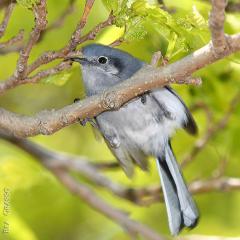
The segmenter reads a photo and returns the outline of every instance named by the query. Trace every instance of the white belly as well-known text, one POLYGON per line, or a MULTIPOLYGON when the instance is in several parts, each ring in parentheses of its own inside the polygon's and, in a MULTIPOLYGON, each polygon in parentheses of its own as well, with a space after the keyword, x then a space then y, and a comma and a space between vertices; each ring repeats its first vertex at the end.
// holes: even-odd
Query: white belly
POLYGON ((185 111, 180 101, 174 96, 164 90, 157 90, 163 97, 163 102, 171 113, 171 119, 164 117, 162 111, 154 100, 148 96, 144 105, 140 99, 131 102, 117 111, 111 112, 106 112, 98 116, 97 119, 103 131, 110 135, 113 128, 119 137, 120 143, 124 145, 133 144, 143 151, 147 155, 153 155, 158 156, 176 129, 181 127, 186 118, 185 111))

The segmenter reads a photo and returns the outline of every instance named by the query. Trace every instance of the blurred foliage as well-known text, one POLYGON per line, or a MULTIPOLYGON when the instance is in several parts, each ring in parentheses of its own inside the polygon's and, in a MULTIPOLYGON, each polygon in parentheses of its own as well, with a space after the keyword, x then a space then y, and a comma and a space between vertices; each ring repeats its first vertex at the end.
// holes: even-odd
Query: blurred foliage
POLYGON ((34 7, 35 5, 36 4, 40 1, 38 0, 17 0, 17 3, 26 8, 30 9, 34 7))
POLYGON ((184 15, 181 13, 172 15, 166 11, 161 9, 158 4, 149 3, 148 1, 144 0, 129 1, 127 0, 120 1, 116 0, 116 1, 103 0, 107 8, 112 11, 116 17, 116 21, 115 23, 117 27, 124 27, 125 31, 123 38, 127 41, 131 41, 143 39, 149 31, 149 28, 152 28, 156 31, 170 43, 167 49, 166 57, 170 58, 178 53, 182 51, 186 52, 200 46, 209 40, 209 34, 207 22, 197 9, 195 6, 184 15))
MULTIPOLYGON (((9 234, 0 233, 0 239, 21 240, 76 240, 80 239, 89 240, 97 239, 101 240, 129 239, 120 227, 91 209, 79 199, 73 196, 43 167, 36 160, 16 147, 4 141, 0 141, 0 210, 0 226, 2 230, 4 220, 10 223, 9 234), (2 216, 3 202, 3 188, 10 188, 10 198, 11 210, 8 216, 2 216)), ((119 47, 148 63, 155 51, 161 50, 171 61, 175 61, 208 42, 210 35, 207 27, 207 23, 210 6, 207 1, 196 1, 186 0, 178 1, 168 0, 164 1, 171 14, 162 10, 156 5, 156 1, 123 1, 96 0, 84 33, 88 32, 93 26, 107 18, 111 9, 117 17, 116 26, 107 27, 99 36, 95 42, 107 44, 122 36, 128 41, 119 47)), ((16 112, 30 115, 44 109, 59 108, 72 103, 75 97, 84 98, 84 92, 80 70, 77 63, 71 70, 43 80, 40 84, 22 86, 12 89, 0 97, 0 106, 16 112)), ((240 86, 240 61, 238 53, 197 72, 196 75, 202 76, 203 82, 202 87, 182 86, 174 86, 189 106, 199 101, 204 101, 212 112, 215 120, 219 120, 227 108, 229 102, 240 86)), ((240 136, 239 118, 240 114, 240 107, 231 117, 228 126, 224 129, 206 146, 193 163, 183 171, 188 181, 198 178, 208 178, 224 156, 229 160, 225 171, 228 176, 240 177, 239 168, 239 161, 240 149, 238 143, 240 136)), ((202 216, 198 227, 190 232, 193 234, 229 235, 233 236, 240 235, 240 195, 238 191, 228 193, 211 193, 195 196, 202 216)), ((96 141, 90 127, 85 127, 75 124, 64 129, 51 136, 35 136, 32 140, 51 149, 68 153, 87 156, 95 161, 111 160, 113 157, 105 145, 96 141)), ((138 207, 126 201, 117 199, 103 189, 96 189, 101 196, 109 202, 130 212, 132 217, 142 221, 161 233, 168 234, 167 221, 164 204, 157 203, 147 208, 138 207)), ((55 29, 47 33, 44 38, 33 50, 30 58, 30 62, 37 58, 42 52, 50 50, 57 50, 66 44, 82 13, 84 1, 78 0, 75 11, 67 18, 62 28, 55 29)), ((5 36, 2 40, 6 40, 15 35, 19 29, 25 28, 25 40, 34 25, 33 14, 29 7, 34 1, 19 0, 19 4, 15 9, 5 36)), ((121 170, 105 173, 112 179, 128 186, 137 187, 159 183, 159 178, 152 160, 149 174, 137 170, 133 179, 127 179, 121 170)), ((191 148, 196 139, 179 130, 173 140, 173 145, 176 155, 180 161, 191 148)), ((0 79, 4 80, 14 71, 18 57, 16 53, 0 56, 0 79)), ((68 0, 48 0, 48 21, 50 25, 68 5, 68 0)), ((240 14, 227 13, 225 29, 228 34, 240 32, 240 14)), ((200 131, 199 138, 203 135, 207 124, 204 112, 198 111, 194 113, 200 131)), ((55 62, 46 66, 51 67, 55 62)), ((4 12, 0 12, 1 19, 4 12)))
POLYGON ((52 76, 47 77, 41 80, 42 83, 50 84, 54 84, 58 86, 62 86, 66 84, 67 81, 71 78, 72 74, 72 70, 66 70, 52 76))

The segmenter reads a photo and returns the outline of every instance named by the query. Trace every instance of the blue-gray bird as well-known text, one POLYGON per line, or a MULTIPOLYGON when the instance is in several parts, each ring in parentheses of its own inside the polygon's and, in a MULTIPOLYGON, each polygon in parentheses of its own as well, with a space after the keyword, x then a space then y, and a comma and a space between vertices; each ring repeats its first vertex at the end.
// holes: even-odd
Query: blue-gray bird
MULTIPOLYGON (((147 156, 155 156, 160 177, 167 211, 169 226, 172 235, 177 235, 183 227, 193 228, 197 223, 199 216, 197 208, 188 190, 179 167, 172 150, 170 142, 171 137, 177 128, 183 128, 191 134, 197 133, 197 129, 196 124, 191 114, 182 100, 169 86, 148 92, 141 98, 138 97, 126 104, 118 110, 114 111, 104 112, 99 115, 95 119, 99 130, 104 138, 108 146, 119 162, 127 176, 132 176, 134 169, 134 163, 146 171, 148 165, 147 156)), ((70 59, 81 64, 83 79, 87 96, 91 96, 102 92, 110 87, 123 81, 129 78, 146 64, 133 56, 121 50, 98 44, 92 44, 83 48, 83 56, 70 59)))

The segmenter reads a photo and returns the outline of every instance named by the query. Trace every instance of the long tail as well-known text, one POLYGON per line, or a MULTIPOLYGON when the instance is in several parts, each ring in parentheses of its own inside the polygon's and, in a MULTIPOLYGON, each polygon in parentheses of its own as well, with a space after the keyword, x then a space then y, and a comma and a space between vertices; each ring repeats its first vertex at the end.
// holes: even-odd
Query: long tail
POLYGON ((157 158, 157 163, 161 180, 164 197, 167 210, 168 219, 169 223, 169 227, 172 235, 177 235, 181 230, 185 226, 189 228, 195 227, 198 221, 199 215, 198 210, 188 190, 184 180, 180 169, 177 163, 171 147, 170 142, 165 149, 165 156, 157 158))

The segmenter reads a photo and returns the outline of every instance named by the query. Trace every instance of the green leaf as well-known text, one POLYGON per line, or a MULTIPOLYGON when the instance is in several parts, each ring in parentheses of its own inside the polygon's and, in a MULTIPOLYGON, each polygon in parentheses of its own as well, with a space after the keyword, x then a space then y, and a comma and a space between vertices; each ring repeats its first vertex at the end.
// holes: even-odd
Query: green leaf
POLYGON ((135 14, 143 16, 147 14, 147 5, 145 0, 138 0, 134 2, 133 2, 131 6, 132 9, 135 14))
POLYGON ((193 10, 191 15, 189 16, 190 20, 195 27, 198 27, 202 29, 207 28, 208 28, 208 23, 204 18, 199 12, 196 7, 197 6, 193 6, 193 10))
POLYGON ((144 38, 144 37, 147 33, 143 25, 142 26, 143 19, 140 17, 135 17, 137 18, 133 18, 128 25, 128 30, 127 28, 126 32, 124 36, 124 39, 128 41, 132 41, 136 39, 139 40, 144 38))
POLYGON ((17 3, 21 5, 26 8, 30 9, 34 7, 39 1, 40 0, 17 0, 17 3))
POLYGON ((152 29, 165 38, 169 43, 168 49, 167 51, 168 57, 172 57, 182 52, 186 52, 199 47, 209 41, 210 36, 208 28, 208 23, 194 5, 191 13, 181 12, 181 15, 177 13, 175 14, 171 14, 160 8, 159 4, 151 4, 150 1, 144 0, 116 0, 112 1, 108 0, 103 0, 104 4, 113 11, 116 18, 114 23, 118 27, 124 27, 125 32, 122 38, 128 41, 140 40, 146 36, 147 32, 146 27, 148 30, 152 29))
POLYGON ((119 7, 119 1, 117 0, 103 0, 103 3, 108 10, 113 11, 114 14, 118 9, 119 7))
POLYGON ((41 82, 44 83, 49 84, 53 84, 57 86, 61 86, 65 85, 68 80, 69 80, 72 75, 72 71, 66 71, 62 72, 58 74, 53 75, 43 79, 41 82))
POLYGON ((177 39, 178 38, 177 34, 173 32, 171 35, 172 35, 171 38, 171 40, 169 42, 166 54, 165 56, 169 59, 172 57, 173 52, 176 45, 177 39))

